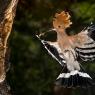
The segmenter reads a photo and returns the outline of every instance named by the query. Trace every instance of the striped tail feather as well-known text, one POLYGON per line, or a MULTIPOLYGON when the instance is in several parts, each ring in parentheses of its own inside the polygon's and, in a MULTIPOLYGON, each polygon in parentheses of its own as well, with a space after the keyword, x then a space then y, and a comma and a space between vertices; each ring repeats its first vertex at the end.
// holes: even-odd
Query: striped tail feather
POLYGON ((86 73, 76 70, 73 71, 65 73, 61 73, 56 80, 55 84, 58 85, 62 86, 63 87, 71 88, 80 87, 85 87, 83 88, 88 87, 89 87, 93 85, 93 79, 86 73))

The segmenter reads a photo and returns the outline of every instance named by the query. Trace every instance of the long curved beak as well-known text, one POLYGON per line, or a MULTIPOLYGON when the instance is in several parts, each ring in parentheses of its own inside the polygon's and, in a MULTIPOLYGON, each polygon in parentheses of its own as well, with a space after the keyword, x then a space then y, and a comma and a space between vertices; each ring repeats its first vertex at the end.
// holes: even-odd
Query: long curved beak
POLYGON ((55 30, 57 29, 53 28, 48 31, 57 31, 55 30))

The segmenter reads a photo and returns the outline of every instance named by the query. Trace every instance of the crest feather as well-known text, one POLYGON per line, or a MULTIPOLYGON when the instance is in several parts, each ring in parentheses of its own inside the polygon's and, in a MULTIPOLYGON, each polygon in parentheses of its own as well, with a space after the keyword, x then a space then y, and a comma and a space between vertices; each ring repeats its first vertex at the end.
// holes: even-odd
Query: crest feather
POLYGON ((71 17, 68 12, 62 11, 61 13, 57 13, 55 14, 55 18, 53 20, 53 27, 56 28, 65 28, 65 29, 69 27, 71 27, 69 26, 73 23, 70 21, 70 17, 71 17))

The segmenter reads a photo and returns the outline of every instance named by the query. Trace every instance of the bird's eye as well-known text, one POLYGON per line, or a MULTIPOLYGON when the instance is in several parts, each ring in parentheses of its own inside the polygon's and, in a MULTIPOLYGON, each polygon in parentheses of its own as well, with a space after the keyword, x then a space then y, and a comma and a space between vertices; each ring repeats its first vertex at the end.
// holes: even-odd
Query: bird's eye
POLYGON ((62 27, 60 26, 59 24, 58 28, 62 27))

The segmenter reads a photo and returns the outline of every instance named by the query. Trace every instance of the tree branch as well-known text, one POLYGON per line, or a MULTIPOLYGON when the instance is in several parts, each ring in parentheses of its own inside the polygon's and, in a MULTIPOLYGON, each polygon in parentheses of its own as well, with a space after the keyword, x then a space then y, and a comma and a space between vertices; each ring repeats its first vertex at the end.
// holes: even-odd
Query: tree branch
MULTIPOLYGON (((6 72, 5 67, 6 64, 4 64, 5 62, 5 57, 7 46, 7 41, 9 36, 11 32, 13 21, 13 20, 15 16, 16 8, 18 1, 19 0, 0 0, 0 89, 3 88, 2 84, 3 86, 2 82, 4 82, 6 76, 6 72)), ((0 94, 1 95, 9 95, 7 94, 0 94)))

